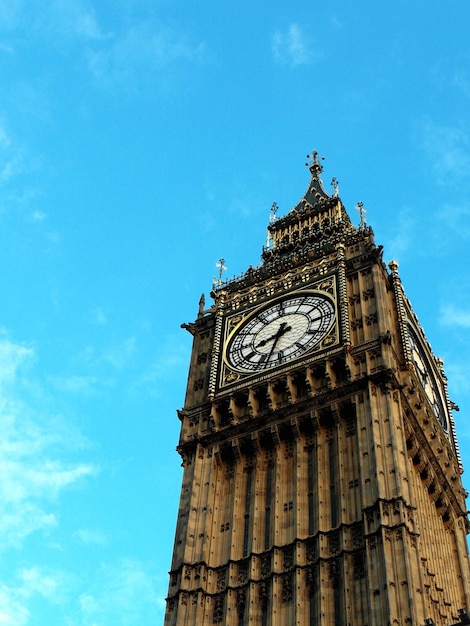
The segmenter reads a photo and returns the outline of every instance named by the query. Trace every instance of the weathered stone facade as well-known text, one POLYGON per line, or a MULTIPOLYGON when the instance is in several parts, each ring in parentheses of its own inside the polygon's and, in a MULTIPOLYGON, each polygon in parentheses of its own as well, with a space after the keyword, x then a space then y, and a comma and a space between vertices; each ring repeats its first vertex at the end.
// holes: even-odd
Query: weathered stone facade
POLYGON ((311 182, 303 200, 284 217, 271 221, 262 265, 229 282, 218 282, 213 290, 214 305, 206 311, 202 300, 196 322, 184 325, 194 336, 185 405, 179 413, 181 433, 178 449, 183 460, 184 472, 165 620, 165 626, 199 626, 217 624, 233 626, 352 626, 423 625, 428 618, 443 626, 459 621, 459 609, 470 609, 470 572, 466 536, 468 529, 461 465, 442 362, 435 358, 402 288, 396 262, 386 267, 369 226, 354 227, 336 193, 327 196, 320 179, 321 167, 315 153, 310 164, 311 182), (313 347, 305 349, 299 339, 300 356, 286 358, 280 348, 274 357, 274 347, 286 346, 299 312, 283 318, 282 303, 293 296, 303 298, 306 293, 333 304, 334 319, 313 347), (241 347, 240 360, 247 359, 247 367, 233 366, 228 347, 250 320, 262 317, 272 331, 252 345, 264 354, 254 356, 241 347), (279 325, 270 317, 279 302, 279 325))

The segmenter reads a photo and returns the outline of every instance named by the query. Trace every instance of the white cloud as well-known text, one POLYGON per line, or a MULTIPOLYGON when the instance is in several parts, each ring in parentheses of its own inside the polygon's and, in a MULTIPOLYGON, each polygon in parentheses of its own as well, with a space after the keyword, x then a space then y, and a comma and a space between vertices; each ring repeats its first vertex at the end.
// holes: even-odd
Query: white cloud
POLYGON ((30 347, 16 343, 5 336, 0 336, 0 448, 0 521, 1 549, 5 550, 22 544, 23 540, 34 532, 50 530, 57 524, 55 501, 64 490, 80 482, 95 471, 92 464, 68 460, 69 452, 82 448, 84 444, 83 437, 75 432, 72 424, 67 423, 55 413, 51 399, 31 371, 35 361, 35 351, 30 347))
POLYGON ((302 31, 299 25, 294 23, 290 25, 286 32, 276 31, 272 38, 272 49, 275 60, 280 63, 285 65, 296 66, 307 64, 311 62, 314 58, 310 43, 302 31))
MULTIPOLYGON (((35 357, 34 350, 30 347, 20 344, 16 344, 8 339, 4 331, 0 337, 0 390, 4 391, 8 389, 17 377, 20 368, 31 364, 35 357)), ((6 401, 5 396, 2 401, 6 401)))
POLYGON ((19 569, 13 573, 13 580, 11 584, 0 583, 0 624, 7 626, 24 626, 30 622, 31 612, 28 606, 33 598, 39 596, 55 604, 61 602, 66 578, 62 571, 50 571, 38 566, 19 569))
POLYGON ((29 621, 30 613, 25 604, 21 593, 17 590, 0 583, 0 624, 7 626, 24 626, 29 621))
POLYGON ((28 596, 36 593, 44 597, 55 597, 59 584, 58 580, 51 575, 45 573, 38 565, 27 569, 24 569, 19 572, 19 578, 22 582, 28 596))

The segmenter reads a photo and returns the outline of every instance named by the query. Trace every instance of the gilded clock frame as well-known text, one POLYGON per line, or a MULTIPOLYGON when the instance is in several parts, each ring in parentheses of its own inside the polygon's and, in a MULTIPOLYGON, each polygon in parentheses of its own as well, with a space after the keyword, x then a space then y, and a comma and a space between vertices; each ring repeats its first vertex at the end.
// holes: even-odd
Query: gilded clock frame
POLYGON ((293 289, 275 290, 275 301, 279 301, 300 295, 315 295, 328 300, 333 308, 333 320, 324 337, 313 346, 287 362, 279 365, 256 371, 241 371, 231 366, 226 357, 226 350, 234 334, 258 311, 268 306, 274 302, 272 297, 259 300, 251 306, 241 311, 234 312, 229 302, 225 304, 230 312, 223 321, 221 349, 219 355, 219 366, 218 387, 220 391, 243 383, 248 380, 257 380, 261 381, 269 379, 278 373, 291 370, 299 366, 299 362, 307 364, 319 358, 319 354, 328 353, 339 344, 340 336, 340 325, 337 289, 337 278, 335 274, 324 278, 323 280, 308 284, 301 288, 293 289))

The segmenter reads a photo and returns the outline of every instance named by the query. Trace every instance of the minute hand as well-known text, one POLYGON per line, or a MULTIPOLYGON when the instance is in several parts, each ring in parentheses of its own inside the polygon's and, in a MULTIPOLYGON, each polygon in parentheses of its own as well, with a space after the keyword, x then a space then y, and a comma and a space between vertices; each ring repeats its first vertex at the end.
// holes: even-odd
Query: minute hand
POLYGON ((271 338, 275 340, 274 341, 266 361, 267 364, 269 362, 277 344, 278 340, 287 332, 291 330, 291 327, 289 326, 284 322, 282 322, 276 334, 271 338))

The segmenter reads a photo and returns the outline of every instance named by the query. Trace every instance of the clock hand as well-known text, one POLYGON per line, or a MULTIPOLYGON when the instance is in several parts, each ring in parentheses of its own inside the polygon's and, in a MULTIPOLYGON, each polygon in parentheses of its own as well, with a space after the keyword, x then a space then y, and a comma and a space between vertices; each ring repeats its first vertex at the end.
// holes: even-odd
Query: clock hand
POLYGON ((277 344, 278 340, 287 332, 291 330, 291 327, 289 326, 284 322, 282 322, 276 334, 271 338, 275 340, 274 341, 266 361, 267 364, 269 362, 277 344))
POLYGON ((260 341, 257 345, 256 348, 265 346, 269 341, 275 340, 281 336, 286 332, 292 328, 290 327, 286 328, 287 324, 286 322, 282 322, 276 333, 269 337, 260 341))

